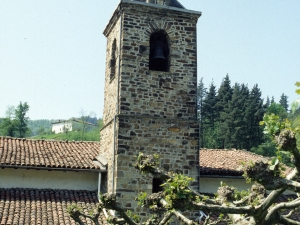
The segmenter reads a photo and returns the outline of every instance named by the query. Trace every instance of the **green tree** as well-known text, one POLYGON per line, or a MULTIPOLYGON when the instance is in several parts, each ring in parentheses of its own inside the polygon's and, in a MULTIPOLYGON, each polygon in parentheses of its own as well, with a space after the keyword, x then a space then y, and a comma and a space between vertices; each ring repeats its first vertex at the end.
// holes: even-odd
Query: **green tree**
POLYGON ((233 90, 230 83, 231 83, 228 73, 223 80, 218 91, 216 105, 215 105, 218 117, 217 121, 219 122, 219 127, 221 131, 220 135, 219 136, 219 140, 221 144, 218 148, 225 148, 226 140, 228 136, 229 131, 228 122, 228 117, 229 107, 228 103, 232 98, 232 94, 233 90))
POLYGON ((204 119, 203 103, 206 93, 206 89, 203 82, 203 78, 201 78, 198 85, 197 92, 197 104, 198 118, 200 125, 200 133, 199 131, 200 139, 200 146, 203 147, 204 133, 204 119))
POLYGON ((16 136, 22 138, 24 138, 29 130, 27 123, 28 123, 28 119, 29 119, 26 115, 29 109, 29 106, 26 101, 25 103, 20 102, 18 106, 16 107, 15 112, 15 119, 14 119, 16 126, 16 136))
POLYGON ((217 147, 221 144, 218 144, 219 129, 217 119, 218 119, 218 115, 216 107, 217 99, 217 94, 216 87, 213 82, 210 85, 209 89, 205 96, 205 98, 203 101, 203 117, 203 139, 201 145, 202 146, 208 148, 219 148, 217 147))
POLYGON ((270 105, 271 104, 270 101, 269 97, 267 96, 266 102, 264 106, 264 108, 268 108, 270 105))
POLYGON ((201 124, 203 128, 201 143, 200 147, 213 148, 236 148, 249 150, 254 146, 258 145, 263 142, 261 138, 262 130, 258 124, 260 120, 262 120, 265 110, 265 106, 261 97, 261 92, 256 84, 250 92, 247 85, 243 84, 235 84, 232 88, 228 73, 223 80, 218 91, 216 91, 216 86, 212 83, 202 102, 203 105, 201 118, 202 118, 201 124))
POLYGON ((300 94, 300 89, 299 89, 300 86, 300 82, 296 82, 295 84, 298 88, 296 89, 296 93, 299 94, 300 94))
POLYGON ((287 117, 288 115, 284 107, 280 104, 273 102, 274 103, 270 103, 272 104, 267 108, 266 113, 268 115, 274 114, 278 116, 282 119, 288 118, 287 117))
POLYGON ((14 114, 15 110, 16 109, 12 106, 8 106, 5 115, 6 117, 2 119, 0 126, 0 131, 1 135, 6 136, 14 137, 15 136, 16 128, 16 124, 14 120, 13 119, 14 114))
POLYGON ((288 96, 287 96, 283 93, 280 98, 279 103, 286 111, 287 113, 288 109, 288 96))
POLYGON ((3 136, 7 136, 14 137, 15 135, 16 127, 14 121, 8 118, 4 118, 1 123, 0 126, 1 135, 3 136))
POLYGON ((223 110, 221 111, 220 112, 220 128, 222 132, 221 133, 220 137, 222 137, 222 148, 232 148, 233 146, 232 134, 234 133, 234 128, 235 130, 234 123, 237 115, 238 109, 236 105, 237 102, 233 100, 233 96, 234 98, 239 90, 239 86, 240 85, 236 84, 233 89, 233 93, 230 100, 229 98, 227 104, 224 104, 223 110))
POLYGON ((247 122, 245 119, 246 110, 249 97, 249 90, 247 86, 243 84, 242 85, 236 84, 235 84, 233 92, 232 99, 229 103, 229 111, 228 113, 230 117, 230 134, 228 137, 228 142, 230 142, 230 146, 227 147, 233 147, 239 149, 247 149, 249 148, 248 144, 248 140, 249 136, 246 128, 247 126, 247 122))
POLYGON ((250 150, 251 147, 257 146, 262 143, 263 139, 262 138, 262 130, 260 126, 259 127, 259 123, 263 118, 263 116, 265 112, 263 101, 261 97, 261 92, 256 83, 252 89, 250 93, 249 98, 247 102, 247 106, 245 114, 245 117, 247 125, 248 126, 244 128, 247 130, 249 136, 247 149, 250 150))
MULTIPOLYGON (((278 153, 272 140, 268 135, 261 135, 263 141, 260 145, 251 147, 251 151, 257 154, 270 157, 273 156, 280 155, 280 153, 278 153)), ((269 116, 272 115, 278 116, 282 121, 288 117, 288 115, 286 109, 280 104, 274 102, 269 105, 269 106, 266 110, 265 115, 269 116)), ((284 159, 283 161, 287 164, 289 164, 289 154, 285 154, 287 155, 282 155, 280 156, 284 159)))

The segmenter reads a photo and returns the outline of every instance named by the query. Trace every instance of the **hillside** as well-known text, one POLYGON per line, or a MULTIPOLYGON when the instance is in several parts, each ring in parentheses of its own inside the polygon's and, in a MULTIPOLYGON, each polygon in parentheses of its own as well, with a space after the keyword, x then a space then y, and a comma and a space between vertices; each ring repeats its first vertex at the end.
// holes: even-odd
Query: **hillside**
POLYGON ((73 131, 65 133, 53 134, 54 133, 47 134, 43 134, 35 136, 29 137, 32 139, 36 139, 53 140, 57 140, 82 141, 100 141, 100 130, 98 126, 97 128, 91 131, 82 133, 81 131, 73 131))
POLYGON ((100 141, 100 129, 102 125, 102 119, 92 118, 87 122, 95 123, 93 124, 98 124, 98 126, 95 126, 93 129, 85 130, 77 128, 75 131, 69 131, 62 133, 56 134, 51 131, 52 125, 51 123, 56 121, 58 120, 32 120, 28 121, 28 126, 31 132, 30 138, 33 139, 57 140, 81 141, 100 141))

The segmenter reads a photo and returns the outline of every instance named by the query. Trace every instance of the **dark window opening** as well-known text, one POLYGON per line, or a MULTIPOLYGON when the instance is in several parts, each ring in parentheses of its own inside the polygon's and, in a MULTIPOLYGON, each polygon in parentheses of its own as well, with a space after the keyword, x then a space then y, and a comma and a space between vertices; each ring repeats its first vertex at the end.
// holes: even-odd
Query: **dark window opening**
POLYGON ((109 63, 110 71, 110 80, 114 79, 115 75, 116 67, 116 39, 114 39, 111 50, 111 58, 109 63))
POLYGON ((149 65, 149 69, 151 70, 168 72, 169 70, 169 47, 167 34, 163 31, 160 31, 153 33, 150 38, 150 46, 149 65))
POLYGON ((157 193, 161 191, 163 191, 163 187, 161 186, 163 183, 163 181, 162 180, 157 178, 153 178, 153 180, 152 193, 157 193))

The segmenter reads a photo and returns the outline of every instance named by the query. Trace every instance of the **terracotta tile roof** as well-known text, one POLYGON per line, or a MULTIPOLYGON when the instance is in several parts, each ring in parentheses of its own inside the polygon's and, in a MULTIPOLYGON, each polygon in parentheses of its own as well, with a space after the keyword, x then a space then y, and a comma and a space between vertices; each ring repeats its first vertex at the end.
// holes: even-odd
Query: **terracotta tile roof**
POLYGON ((265 157, 243 150, 237 150, 233 149, 229 150, 223 149, 200 149, 199 154, 200 154, 199 158, 200 168, 200 175, 216 175, 227 176, 225 175, 234 176, 241 176, 243 172, 237 169, 241 166, 241 162, 247 162, 252 161, 254 162, 258 160, 264 159, 265 157))
MULTIPOLYGON (((14 189, 0 189, 0 225, 10 225, 14 224, 23 225, 76 225, 75 221, 69 217, 66 210, 69 205, 75 203, 79 206, 86 212, 90 211, 98 201, 96 191, 74 191, 70 190, 34 189, 23 189, 18 188, 14 189)), ((100 225, 107 225, 103 214, 100 220, 100 225)), ((89 221, 83 221, 88 225, 93 224, 89 221)))
POLYGON ((99 153, 100 147, 100 142, 85 142, 61 141, 39 140, 20 139, 8 137, 0 137, 0 167, 10 166, 21 167, 37 167, 74 169, 78 170, 83 169, 87 169, 91 170, 94 169, 98 170, 99 167, 92 162, 99 153))

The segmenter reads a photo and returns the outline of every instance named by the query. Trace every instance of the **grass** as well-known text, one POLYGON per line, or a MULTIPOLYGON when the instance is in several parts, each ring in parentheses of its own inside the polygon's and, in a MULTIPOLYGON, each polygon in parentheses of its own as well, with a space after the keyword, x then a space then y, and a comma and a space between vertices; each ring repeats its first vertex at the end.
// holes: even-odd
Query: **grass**
POLYGON ((81 131, 73 131, 65 133, 53 134, 44 134, 32 137, 30 138, 34 139, 37 139, 42 140, 40 139, 47 140, 56 140, 81 141, 100 141, 100 133, 99 129, 96 129, 91 131, 83 133, 83 135, 81 131))

